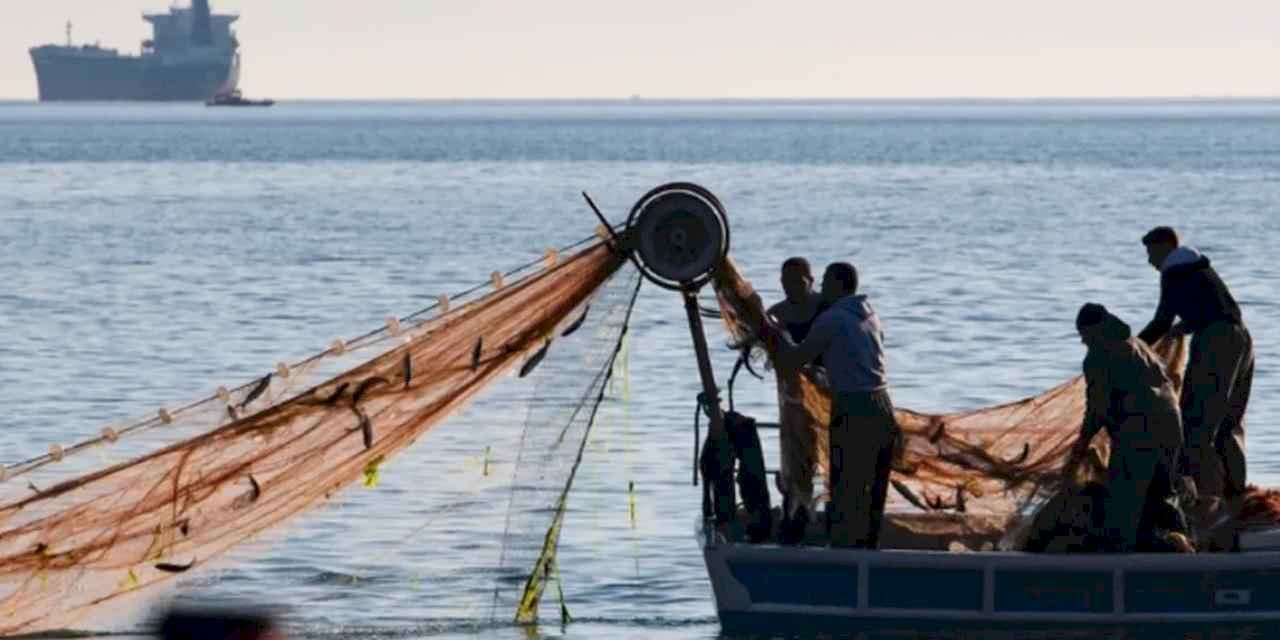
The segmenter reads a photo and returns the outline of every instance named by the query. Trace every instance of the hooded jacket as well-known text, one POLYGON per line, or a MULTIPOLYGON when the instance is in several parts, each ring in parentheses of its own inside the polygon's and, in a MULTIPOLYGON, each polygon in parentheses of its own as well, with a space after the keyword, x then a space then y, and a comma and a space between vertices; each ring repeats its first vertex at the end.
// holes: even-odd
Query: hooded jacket
POLYGON ((1161 359, 1140 340, 1130 337, 1130 329, 1123 321, 1108 313, 1102 323, 1099 340, 1091 342, 1083 366, 1087 388, 1087 402, 1083 436, 1090 438, 1105 425, 1113 438, 1120 438, 1131 446, 1140 448, 1177 447, 1182 441, 1177 397, 1161 359))
POLYGON ((1166 335, 1172 327, 1175 317, 1179 317, 1193 333, 1201 331, 1212 324, 1223 321, 1235 324, 1242 324, 1242 315, 1239 307, 1225 284, 1211 266, 1209 259, 1193 248, 1184 246, 1173 249, 1161 266, 1161 296, 1154 318, 1138 336, 1148 344, 1153 344, 1166 335))
POLYGON ((817 317, 804 341, 787 356, 788 360, 794 359, 796 364, 811 362, 820 356, 826 368, 833 393, 849 393, 878 391, 887 388, 883 333, 879 319, 865 295, 851 295, 840 299, 817 317))

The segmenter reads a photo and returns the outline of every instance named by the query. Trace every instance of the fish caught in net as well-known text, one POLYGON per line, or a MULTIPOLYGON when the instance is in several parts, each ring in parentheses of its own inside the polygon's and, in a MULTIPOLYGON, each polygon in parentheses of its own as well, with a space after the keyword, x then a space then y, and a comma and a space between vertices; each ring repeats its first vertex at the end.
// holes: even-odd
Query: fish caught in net
MULTIPOLYGON (((504 374, 532 377, 523 431, 518 442, 500 548, 493 549, 498 570, 489 619, 536 620, 546 587, 557 576, 556 555, 570 491, 623 344, 641 277, 605 231, 513 271, 492 274, 490 282, 356 338, 335 341, 326 351, 298 363, 282 363, 261 378, 129 425, 105 428, 91 439, 0 468, 0 635, 70 629, 82 620, 140 598, 320 504, 351 484, 376 485, 381 467, 504 374), (118 461, 107 463, 102 451, 113 451, 118 461)), ((1084 409, 1083 380, 1076 378, 1030 399, 968 412, 939 415, 897 410, 905 441, 893 472, 893 503, 919 513, 982 516, 991 532, 1004 533, 1063 484, 1066 456, 1077 438, 1084 409)), ((820 381, 805 373, 790 391, 804 411, 783 413, 783 434, 819 476, 825 475, 829 398, 820 381)), ((728 257, 711 274, 722 317, 734 344, 751 349, 766 317, 761 300, 728 257)), ((962 537, 975 523, 974 518, 920 520, 920 534, 962 537)), ((1245 506, 1251 520, 1275 522, 1280 497, 1256 493, 1245 506)), ((1175 372, 1185 357, 1184 340, 1172 339, 1157 348, 1175 372)), ((561 596, 561 618, 569 617, 561 596)))
MULTIPOLYGON (((563 333, 574 336, 538 365, 541 375, 532 394, 512 482, 492 614, 494 621, 509 618, 514 610, 517 623, 536 622, 545 586, 557 573, 556 554, 569 496, 601 403, 612 378, 641 279, 638 270, 628 269, 608 282, 563 333)), ((559 602, 562 621, 569 619, 562 595, 559 602)))
MULTIPOLYGON (((941 535, 950 532, 961 538, 965 527, 983 524, 996 533, 1008 530, 1014 522, 1048 499, 1062 485, 1068 453, 1078 438, 1085 408, 1084 378, 1077 377, 1039 395, 1006 404, 961 413, 927 414, 900 408, 894 413, 905 438, 894 465, 890 505, 907 506, 907 511, 970 514, 978 517, 933 520, 919 526, 941 535)), ((820 379, 807 371, 800 376, 796 400, 803 405, 804 414, 783 412, 784 421, 790 418, 795 424, 781 424, 782 438, 794 438, 791 448, 805 453, 818 475, 826 476, 830 398, 820 379)), ((753 348, 759 327, 767 321, 762 301, 731 260, 726 260, 714 274, 714 285, 725 326, 736 347, 753 348)), ((1186 356, 1184 339, 1168 339, 1155 347, 1172 371, 1180 371, 1186 356)), ((1105 437, 1100 437, 1093 445, 1105 452, 1105 437)), ((1106 460, 1102 451, 1094 459, 1106 460)))
MULTIPOLYGON (((355 339, 335 342, 326 352, 298 364, 282 364, 259 380, 180 408, 159 410, 154 417, 126 427, 104 429, 98 437, 4 468, 0 517, 0 634, 14 634, 66 629, 214 561, 228 550, 320 504, 351 483, 375 481, 380 467, 499 377, 513 371, 525 375, 565 368, 547 356, 564 343, 568 362, 595 367, 570 398, 581 413, 533 412, 524 456, 574 460, 603 387, 589 380, 611 363, 636 289, 633 272, 617 287, 605 287, 626 260, 604 242, 595 241, 506 274, 495 273, 487 286, 451 301, 443 298, 432 312, 388 321, 385 327, 355 339), (88 451, 129 446, 143 450, 130 459, 98 469, 88 451), (540 451, 555 424, 564 435, 554 454, 540 451), (591 322, 583 316, 602 290, 626 292, 608 297, 590 311, 603 322, 591 322)), ((572 463, 536 485, 540 495, 557 482, 563 491, 572 463)), ((528 536, 537 522, 515 518, 508 536, 528 536)), ((514 543, 507 545, 511 563, 537 557, 517 554, 514 543)))

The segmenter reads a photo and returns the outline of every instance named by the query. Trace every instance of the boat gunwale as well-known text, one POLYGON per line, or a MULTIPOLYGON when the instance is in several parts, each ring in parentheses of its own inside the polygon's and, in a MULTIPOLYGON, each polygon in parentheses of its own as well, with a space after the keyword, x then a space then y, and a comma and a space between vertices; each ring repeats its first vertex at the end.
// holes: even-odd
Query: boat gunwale
POLYGON ((1067 565, 1078 571, 1119 570, 1156 570, 1167 567, 1209 568, 1213 570, 1246 570, 1256 568, 1280 567, 1280 549, 1241 550, 1237 552, 1191 553, 1037 553, 1014 550, 967 550, 963 552, 935 549, 869 549, 826 547, 811 545, 784 545, 773 543, 736 543, 732 541, 710 541, 704 533, 697 537, 704 554, 721 553, 737 558, 765 559, 808 564, 852 564, 867 560, 879 566, 905 567, 922 566, 930 568, 975 567, 993 563, 1006 564, 1011 568, 1060 568, 1067 565))
POLYGON ((1069 569, 1073 571, 1154 570, 1227 570, 1280 568, 1280 550, 1269 550, 1211 553, 1042 553, 1020 551, 989 551, 959 552, 935 550, 893 549, 874 550, 809 546, 784 546, 775 544, 703 543, 704 553, 724 554, 727 559, 744 559, 803 564, 833 564, 853 565, 866 561, 876 566, 944 568, 968 568, 995 565, 1000 569, 1069 569))
POLYGON ((1166 622, 1172 624, 1189 624, 1228 621, 1234 623, 1280 622, 1280 610, 1172 613, 1164 612, 1099 612, 1003 611, 878 607, 861 608, 770 603, 752 603, 749 611, 737 610, 721 611, 731 615, 745 613, 760 615, 800 615, 837 618, 909 621, 918 618, 926 618, 932 621, 1029 623, 1060 622, 1067 624, 1149 624, 1155 622, 1166 622))

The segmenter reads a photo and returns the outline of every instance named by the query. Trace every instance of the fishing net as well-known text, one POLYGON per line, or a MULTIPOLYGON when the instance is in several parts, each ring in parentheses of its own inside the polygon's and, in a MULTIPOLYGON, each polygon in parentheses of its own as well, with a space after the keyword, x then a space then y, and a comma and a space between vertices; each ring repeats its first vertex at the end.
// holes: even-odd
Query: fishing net
MULTIPOLYGON (((492 614, 494 620, 510 619, 513 611, 517 622, 528 623, 537 620, 544 590, 553 578, 559 587, 556 554, 570 493, 600 406, 605 401, 640 282, 639 270, 626 269, 606 284, 566 332, 577 337, 557 345, 555 351, 538 366, 540 375, 531 397, 511 487, 492 614)), ((569 615, 561 589, 559 601, 561 619, 567 622, 569 615)))
MULTIPOLYGON (((928 414, 898 408, 895 417, 905 436, 900 458, 894 464, 889 508, 979 516, 952 521, 958 527, 936 520, 915 519, 919 527, 958 534, 966 523, 983 523, 997 533, 1050 497, 1062 485, 1065 461, 1079 434, 1085 408, 1085 384, 1080 376, 1038 395, 1007 404, 960 413, 928 414)), ((791 390, 805 412, 783 412, 782 437, 793 439, 791 448, 807 452, 816 473, 826 477, 830 397, 820 378, 805 370, 791 390)), ((755 345, 759 327, 767 320, 761 299, 729 259, 715 275, 713 282, 724 322, 736 345, 746 348, 755 345)), ((1169 365, 1169 371, 1180 372, 1186 356, 1184 340, 1174 339, 1160 342, 1155 349, 1169 365)), ((1095 470, 1106 458, 1106 437, 1095 438, 1095 470)), ((910 523, 912 517, 898 519, 910 523)))
MULTIPOLYGON (((146 597, 178 576, 212 563, 233 548, 330 499, 340 489, 358 482, 374 486, 385 463, 503 375, 535 376, 513 470, 492 603, 492 619, 535 620, 546 588, 557 576, 556 553, 573 481, 614 371, 639 285, 639 274, 606 242, 592 238, 507 272, 492 274, 490 281, 356 338, 335 341, 326 351, 300 362, 281 363, 263 377, 132 424, 106 427, 97 436, 0 469, 0 635, 70 629, 80 620, 146 597)), ((906 435, 902 458, 895 464, 893 504, 919 512, 986 515, 996 531, 1050 496, 1061 482, 1065 457, 1077 436, 1084 409, 1083 381, 1077 378, 1030 399, 971 412, 932 415, 899 409, 896 417, 906 435)), ((828 396, 820 381, 806 372, 789 391, 804 409, 784 415, 783 433, 820 476, 826 471, 828 396)), ((765 316, 759 297, 729 259, 713 276, 721 314, 735 343, 750 347, 765 316)), ((1275 520, 1280 497, 1255 495, 1252 518, 1275 520)), ((917 532, 964 536, 964 528, 926 519, 917 522, 917 532)), ((1178 371, 1185 354, 1183 340, 1161 343, 1159 353, 1178 371)))
MULTIPOLYGON (((118 611, 122 603, 139 599, 179 575, 208 564, 232 548, 331 498, 338 490, 354 483, 376 484, 381 466, 500 376, 517 369, 522 376, 546 367, 551 380, 577 382, 576 395, 555 396, 529 413, 524 451, 533 463, 547 463, 546 476, 520 476, 512 501, 525 500, 541 513, 544 533, 562 499, 604 388, 637 283, 631 269, 617 286, 605 286, 625 260, 601 241, 585 241, 510 272, 493 274, 489 282, 405 318, 389 318, 385 327, 353 339, 336 341, 324 352, 301 362, 280 365, 258 380, 178 408, 160 409, 153 417, 131 425, 104 428, 100 436, 0 469, 0 634, 16 634, 70 628, 88 616, 118 611), (554 365, 550 357, 561 344, 573 345, 554 365), (106 452, 125 461, 105 465, 106 452), (592 304, 596 323, 582 316, 592 304)), ((516 552, 538 526, 538 520, 521 512, 509 526, 505 566, 554 562, 539 538, 532 554, 516 552)), ((553 390, 549 382, 538 387, 540 394, 553 390)))

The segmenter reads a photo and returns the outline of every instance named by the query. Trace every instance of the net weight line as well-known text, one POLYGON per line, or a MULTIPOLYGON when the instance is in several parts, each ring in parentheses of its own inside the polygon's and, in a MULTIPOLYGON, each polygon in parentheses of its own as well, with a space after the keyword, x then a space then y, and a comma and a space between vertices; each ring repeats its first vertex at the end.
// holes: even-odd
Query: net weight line
MULTIPOLYGON (((228 395, 240 395, 239 410, 243 410, 250 404, 260 398, 274 379, 287 378, 281 373, 301 371, 331 355, 342 355, 371 347, 393 336, 390 327, 384 325, 352 338, 335 341, 335 345, 291 364, 283 363, 274 371, 229 389, 220 389, 218 393, 189 402, 173 410, 162 409, 155 415, 132 423, 118 429, 107 427, 98 437, 82 440, 64 448, 56 445, 50 452, 12 463, 0 465, 0 483, 23 476, 47 466, 61 461, 67 456, 100 446, 114 444, 129 437, 178 421, 194 410, 219 401, 225 402, 224 392, 228 395), (340 342, 341 347, 334 352, 340 342)), ((443 318, 459 310, 461 306, 448 308, 440 316, 433 318, 422 317, 446 305, 438 298, 434 303, 401 317, 395 318, 396 323, 411 323, 400 331, 412 331, 432 320, 443 318)), ((518 265, 500 273, 502 279, 519 275, 547 262, 547 255, 518 265)), ((493 285, 492 278, 444 298, 450 301, 462 301, 493 285)), ((600 238, 597 233, 553 250, 557 255, 572 251, 600 238)), ((232 420, 242 417, 232 412, 232 420)), ((235 407, 236 403, 228 403, 228 407, 235 407)), ((277 397, 276 402, 282 401, 284 397, 277 397)), ((259 411, 269 407, 259 407, 259 411)))

